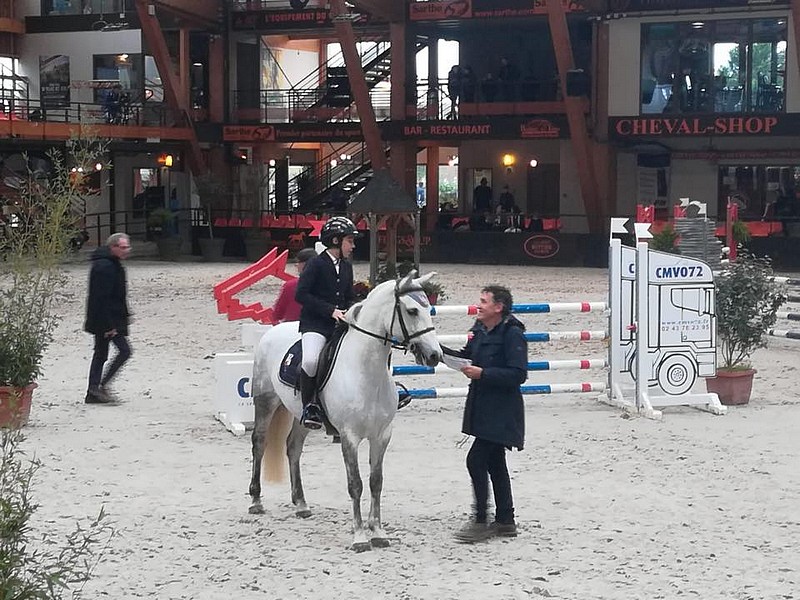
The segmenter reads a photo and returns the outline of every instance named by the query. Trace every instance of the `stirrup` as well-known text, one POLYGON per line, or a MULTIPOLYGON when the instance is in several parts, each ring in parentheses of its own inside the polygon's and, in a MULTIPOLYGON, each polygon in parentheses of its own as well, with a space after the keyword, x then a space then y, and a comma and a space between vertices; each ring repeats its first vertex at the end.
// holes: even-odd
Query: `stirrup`
POLYGON ((399 388, 398 393, 398 403, 397 410, 399 410, 410 404, 412 399, 412 395, 408 391, 407 387, 402 384, 398 382, 395 382, 395 385, 399 388))
POLYGON ((303 413, 301 419, 301 424, 308 429, 317 430, 321 429, 323 426, 323 421, 319 414, 319 409, 313 405, 309 405, 303 409, 303 413), (317 415, 313 415, 314 408, 316 408, 317 415))

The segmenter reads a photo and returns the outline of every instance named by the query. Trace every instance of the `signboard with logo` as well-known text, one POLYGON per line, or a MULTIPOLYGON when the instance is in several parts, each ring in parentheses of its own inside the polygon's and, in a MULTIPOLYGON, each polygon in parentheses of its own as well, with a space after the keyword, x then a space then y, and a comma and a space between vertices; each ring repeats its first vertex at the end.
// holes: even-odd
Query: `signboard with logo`
POLYGON ((66 55, 39 56, 40 94, 42 108, 64 108, 69 106, 70 102, 70 57, 66 55))
POLYGON ((732 115, 711 114, 696 116, 652 116, 615 117, 609 118, 609 134, 612 139, 621 140, 641 138, 665 137, 754 136, 779 135, 796 135, 800 124, 800 114, 732 115))
POLYGON ((287 124, 239 125, 226 125, 223 129, 223 140, 227 142, 260 142, 307 141, 311 142, 332 141, 354 141, 363 139, 360 123, 309 123, 287 124))
POLYGON ((500 117, 480 119, 461 119, 457 121, 421 121, 405 122, 395 121, 382 124, 382 133, 385 140, 401 139, 446 140, 462 139, 466 140, 493 139, 553 139, 566 138, 570 135, 566 119, 563 115, 549 115, 545 117, 527 118, 506 118, 500 117))
MULTIPOLYGON (((547 0, 445 0, 433 2, 413 2, 409 4, 409 18, 413 21, 426 21, 483 18, 515 18, 547 14, 547 0)), ((586 10, 584 0, 552 0, 561 2, 565 12, 578 12, 586 10)))
MULTIPOLYGON (((333 27, 329 9, 325 8, 305 8, 296 10, 287 9, 281 10, 256 10, 236 11, 231 13, 231 26, 234 31, 265 30, 283 30, 304 29, 326 27, 333 27)), ((366 23, 369 15, 362 14, 354 23, 356 25, 366 23)))
MULTIPOLYGON (((756 3, 752 0, 607 0, 608 7, 607 12, 640 11, 683 10, 713 8, 730 8, 750 6, 756 3)), ((781 5, 787 5, 790 0, 774 0, 766 2, 760 2, 760 4, 781 5)))

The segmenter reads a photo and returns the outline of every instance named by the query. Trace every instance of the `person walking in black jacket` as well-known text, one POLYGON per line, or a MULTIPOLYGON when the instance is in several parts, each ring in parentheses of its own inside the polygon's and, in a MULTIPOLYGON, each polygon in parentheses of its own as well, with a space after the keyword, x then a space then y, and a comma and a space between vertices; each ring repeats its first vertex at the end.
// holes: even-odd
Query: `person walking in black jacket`
POLYGON ((105 246, 97 248, 91 257, 92 265, 90 270, 86 317, 84 330, 94 335, 94 350, 90 368, 88 386, 85 402, 89 404, 108 403, 113 401, 107 389, 108 384, 132 354, 127 339, 128 334, 129 312, 127 304, 127 291, 126 274, 122 263, 129 255, 131 248, 129 236, 123 233, 114 233, 108 239, 105 246), (117 349, 117 354, 104 374, 103 368, 108 358, 109 346, 113 342, 117 349))
POLYGON ((326 222, 321 231, 320 242, 327 247, 325 251, 308 261, 299 278, 295 298, 301 306, 299 329, 302 336, 302 361, 300 373, 300 388, 303 406, 302 424, 309 429, 320 429, 323 424, 323 414, 316 395, 316 379, 319 356, 325 343, 333 334, 337 321, 344 320, 344 313, 354 301, 352 264, 348 260, 355 246, 354 238, 358 233, 352 221, 344 217, 333 217, 326 222))
POLYGON ((490 285, 481 291, 476 323, 472 330, 472 338, 460 353, 462 357, 471 359, 472 364, 461 369, 470 380, 469 391, 464 410, 462 432, 475 438, 466 460, 474 492, 474 518, 456 533, 456 540, 467 543, 482 541, 494 535, 513 536, 517 535, 510 478, 506 462, 505 450, 515 447, 521 450, 524 444, 524 405, 519 387, 527 378, 527 343, 524 336, 524 325, 510 313, 513 300, 510 291, 502 286, 490 285), (487 524, 489 482, 490 476, 495 500, 495 520, 491 525, 487 524))

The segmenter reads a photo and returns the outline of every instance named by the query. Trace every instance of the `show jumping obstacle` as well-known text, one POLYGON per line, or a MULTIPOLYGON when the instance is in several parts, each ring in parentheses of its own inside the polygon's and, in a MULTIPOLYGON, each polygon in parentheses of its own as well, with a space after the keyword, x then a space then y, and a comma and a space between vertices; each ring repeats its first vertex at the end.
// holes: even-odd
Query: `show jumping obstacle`
MULTIPOLYGON (((788 302, 800 302, 800 279, 785 277, 774 277, 774 281, 785 285, 789 287, 788 302)), ((794 340, 800 340, 800 330, 796 329, 776 329, 778 328, 767 331, 770 336, 781 337, 794 340)), ((794 311, 800 311, 800 307, 789 307, 790 311, 779 311, 777 314, 779 320, 784 321, 800 321, 800 312, 791 312, 794 311)), ((779 323, 784 326, 790 327, 789 323, 779 323)))
MULTIPOLYGON (((608 311, 608 305, 604 302, 584 302, 552 303, 530 303, 514 304, 511 310, 512 314, 584 313, 608 311)), ((571 393, 602 393, 608 388, 605 382, 587 382, 585 383, 552 383, 520 386, 520 390, 523 395, 533 395, 571 393)), ((528 363, 528 371, 578 370, 605 369, 610 365, 607 357, 578 359, 533 361, 528 363)), ((589 341, 604 341, 608 339, 608 333, 604 331, 566 331, 562 332, 525 333, 526 341, 543 343, 558 340, 589 341)), ((468 387, 455 387, 453 388, 416 388, 406 390, 411 398, 418 399, 467 397, 468 387)), ((455 371, 445 365, 434 367, 404 365, 393 367, 393 376, 432 375, 455 371)), ((477 314, 477 306, 473 305, 449 306, 431 306, 431 316, 450 315, 473 316, 477 314)), ((438 340, 442 344, 462 347, 469 340, 467 335, 447 335, 437 334, 438 340)))
MULTIPOLYGON (((514 305, 513 312, 517 314, 572 313, 602 312, 608 316, 608 331, 580 330, 525 333, 528 342, 543 343, 564 340, 579 342, 604 341, 608 348, 604 357, 533 361, 528 364, 529 371, 606 369, 606 381, 567 383, 533 383, 519 387, 524 395, 597 393, 597 399, 654 418, 661 417, 660 406, 693 406, 718 414, 726 414, 716 395, 691 391, 698 377, 709 377, 715 374, 716 354, 715 337, 716 325, 713 274, 707 264, 694 259, 652 251, 640 240, 635 248, 624 246, 615 235, 628 234, 627 219, 612 219, 612 233, 609 248, 609 302, 531 303, 514 305)), ((215 416, 233 433, 242 434, 253 421, 254 408, 250 390, 253 359, 252 351, 217 355, 215 361, 217 386, 214 401, 215 416)), ((266 274, 288 279, 285 269, 287 254, 273 253, 214 287, 219 312, 231 319, 250 318, 265 325, 250 323, 243 327, 242 347, 250 350, 263 333, 271 319, 270 310, 259 305, 244 306, 234 296, 266 274)), ((464 398, 468 392, 466 387, 439 388, 428 387, 408 390, 412 398, 464 398)), ((433 375, 447 372, 445 367, 396 366, 393 372, 395 376, 433 375)), ((431 306, 432 316, 453 315, 476 316, 477 306, 431 306)), ((437 334, 438 342, 457 349, 467 342, 466 334, 437 334)), ((650 237, 647 224, 635 223, 636 241, 650 237)), ((772 333, 800 340, 800 332, 783 332, 776 330, 772 333)), ((797 286, 798 280, 785 278, 784 283, 797 286)))

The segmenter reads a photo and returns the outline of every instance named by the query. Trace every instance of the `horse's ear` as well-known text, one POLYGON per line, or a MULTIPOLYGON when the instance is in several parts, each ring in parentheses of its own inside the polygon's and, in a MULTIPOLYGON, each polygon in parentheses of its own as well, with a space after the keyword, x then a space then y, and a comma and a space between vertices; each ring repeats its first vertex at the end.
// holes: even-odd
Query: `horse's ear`
POLYGON ((396 289, 401 292, 413 287, 414 278, 417 274, 416 270, 412 270, 412 271, 400 280, 396 289))
POLYGON ((415 285, 419 286, 427 282, 437 276, 437 272, 430 272, 415 280, 414 283, 415 285))

